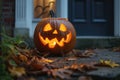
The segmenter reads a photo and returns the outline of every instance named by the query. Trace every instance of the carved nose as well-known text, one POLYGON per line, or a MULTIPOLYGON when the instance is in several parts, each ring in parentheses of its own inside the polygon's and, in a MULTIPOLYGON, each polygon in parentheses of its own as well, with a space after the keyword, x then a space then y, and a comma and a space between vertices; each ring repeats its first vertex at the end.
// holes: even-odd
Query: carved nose
POLYGON ((55 30, 54 29, 53 34, 58 34, 57 30, 55 30))

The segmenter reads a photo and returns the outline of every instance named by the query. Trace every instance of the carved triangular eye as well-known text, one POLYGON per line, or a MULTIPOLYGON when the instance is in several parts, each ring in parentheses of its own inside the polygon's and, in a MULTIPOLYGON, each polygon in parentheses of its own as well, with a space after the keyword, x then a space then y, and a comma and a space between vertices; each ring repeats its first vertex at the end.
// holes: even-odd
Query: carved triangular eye
POLYGON ((43 29, 43 31, 48 31, 52 30, 52 28, 50 24, 48 22, 48 25, 47 23, 43 29))
POLYGON ((64 32, 68 30, 67 29, 65 25, 64 24, 60 24, 60 26, 59 30, 64 32))

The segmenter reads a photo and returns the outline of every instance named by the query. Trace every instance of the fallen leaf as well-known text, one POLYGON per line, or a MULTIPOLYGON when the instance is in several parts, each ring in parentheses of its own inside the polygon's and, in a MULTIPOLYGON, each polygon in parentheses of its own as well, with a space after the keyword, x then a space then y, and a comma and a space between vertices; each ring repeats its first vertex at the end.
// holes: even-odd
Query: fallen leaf
POLYGON ((49 63, 55 62, 54 61, 43 57, 40 59, 40 62, 49 63))
POLYGON ((15 62, 16 64, 20 64, 21 63, 19 59, 18 60, 18 56, 14 55, 16 56, 12 56, 12 58, 15 62))
POLYGON ((78 64, 72 64, 70 68, 70 69, 74 69, 75 70, 80 68, 78 64))
MULTIPOLYGON (((46 65, 53 62, 54 61, 43 57, 41 58, 37 58, 39 57, 34 56, 29 63, 31 65, 29 65, 32 69, 36 71, 37 70, 41 70, 46 66, 44 65, 48 66, 46 65)), ((50 66, 50 65, 49 64, 49 66, 50 66)))
POLYGON ((120 52, 120 47, 115 47, 111 50, 115 52, 120 52))
POLYGON ((83 71, 88 71, 97 70, 97 68, 93 65, 95 64, 91 63, 87 64, 88 63, 84 64, 82 64, 81 62, 80 67, 83 71))
POLYGON ((22 62, 27 62, 28 59, 27 58, 25 55, 19 54, 18 56, 19 60, 24 61, 22 62))
POLYGON ((93 64, 94 63, 88 63, 90 64, 84 63, 80 63, 82 64, 75 64, 71 65, 70 69, 77 70, 81 71, 82 72, 94 70, 98 70, 97 69, 93 64))
POLYGON ((76 50, 74 51, 74 55, 77 57, 84 58, 88 58, 92 56, 95 56, 96 54, 94 50, 93 49, 89 49, 84 51, 76 50))
POLYGON ((75 57, 69 57, 71 58, 66 58, 67 61, 74 61, 78 59, 75 57))
POLYGON ((72 73, 72 71, 62 68, 60 69, 53 69, 52 68, 51 73, 53 77, 58 77, 62 79, 70 79, 71 77, 70 76, 72 73))
POLYGON ((12 76, 16 76, 19 77, 25 74, 26 74, 25 69, 26 68, 20 67, 11 67, 13 68, 8 68, 8 69, 10 72, 12 76))
POLYGON ((45 64, 44 63, 40 61, 40 59, 35 56, 34 56, 29 63, 29 67, 31 67, 33 71, 34 70, 37 71, 35 70, 39 70, 43 69, 45 64))
POLYGON ((93 80, 91 77, 87 76, 81 76, 77 79, 80 80, 93 80))
POLYGON ((31 66, 29 66, 33 69, 31 70, 40 70, 44 68, 44 65, 40 63, 33 63, 35 62, 31 63, 31 66))
POLYGON ((115 67, 119 67, 120 65, 110 60, 103 60, 101 59, 99 63, 94 65, 98 66, 102 66, 105 67, 103 66, 108 67, 114 68, 115 67))
POLYGON ((85 57, 81 54, 83 53, 79 50, 73 50, 73 52, 71 53, 73 53, 75 57, 85 57))
POLYGON ((83 53, 83 55, 88 56, 92 56, 96 54, 94 50, 92 49, 87 49, 89 50, 85 50, 83 53))

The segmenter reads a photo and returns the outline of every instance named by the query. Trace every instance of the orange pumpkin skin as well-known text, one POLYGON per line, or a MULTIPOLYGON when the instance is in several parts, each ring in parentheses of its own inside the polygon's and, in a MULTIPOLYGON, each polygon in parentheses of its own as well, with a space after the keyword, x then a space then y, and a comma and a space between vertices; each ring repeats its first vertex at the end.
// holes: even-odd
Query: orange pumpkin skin
POLYGON ((34 32, 34 42, 36 47, 39 51, 44 53, 45 52, 54 54, 58 54, 56 55, 60 54, 65 53, 63 54, 67 53, 73 49, 76 41, 76 32, 72 24, 67 20, 65 19, 67 18, 45 18, 41 20, 37 25, 34 32))

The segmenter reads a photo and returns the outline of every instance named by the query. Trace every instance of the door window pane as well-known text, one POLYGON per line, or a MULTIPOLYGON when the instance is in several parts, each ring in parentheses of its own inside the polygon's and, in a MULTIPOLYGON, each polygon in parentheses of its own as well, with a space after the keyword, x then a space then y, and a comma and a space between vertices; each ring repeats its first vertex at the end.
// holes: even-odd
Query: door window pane
POLYGON ((56 8, 55 4, 56 6, 56 0, 34 0, 34 19, 39 18, 45 18, 50 17, 50 11, 53 11, 55 14, 56 8))

